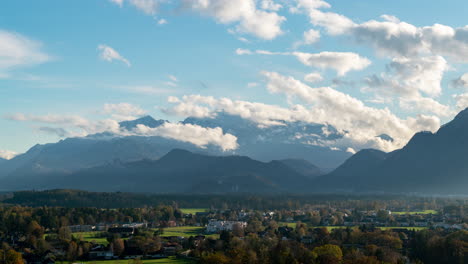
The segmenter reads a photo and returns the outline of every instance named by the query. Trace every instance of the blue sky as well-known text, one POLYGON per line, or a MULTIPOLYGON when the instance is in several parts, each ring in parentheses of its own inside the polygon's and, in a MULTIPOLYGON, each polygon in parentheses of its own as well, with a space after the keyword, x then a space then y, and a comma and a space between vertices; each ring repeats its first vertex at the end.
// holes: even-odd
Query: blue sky
POLYGON ((68 136, 80 136, 109 129, 98 122, 105 120, 119 121, 147 114, 175 122, 187 116, 212 116, 218 111, 226 111, 265 125, 272 125, 270 121, 286 117, 293 121, 328 123, 351 133, 343 142, 324 142, 332 147, 359 149, 369 147, 391 150, 402 146, 415 131, 434 130, 468 105, 468 75, 463 78, 468 60, 468 37, 464 38, 465 15, 468 5, 467 1, 397 1, 241 0, 235 5, 226 0, 102 0, 74 1, 46 0, 40 1, 10 0, 0 3, 0 141, 0 152, 5 158, 25 151, 37 143, 54 142, 68 136), (311 29, 321 36, 306 44, 303 33, 311 29), (384 142, 374 137, 381 133, 390 134, 396 142, 384 142), (305 76, 311 73, 321 76, 321 81, 306 81, 305 76), (275 105, 278 114, 262 108, 275 105), (61 129, 67 133, 54 133, 45 128, 61 129), (221 102, 222 98, 230 99, 231 103, 221 102), (342 18, 335 23, 329 23, 338 17, 342 18), (340 75, 337 68, 346 72, 340 75), (296 107, 304 108, 303 114, 296 107))

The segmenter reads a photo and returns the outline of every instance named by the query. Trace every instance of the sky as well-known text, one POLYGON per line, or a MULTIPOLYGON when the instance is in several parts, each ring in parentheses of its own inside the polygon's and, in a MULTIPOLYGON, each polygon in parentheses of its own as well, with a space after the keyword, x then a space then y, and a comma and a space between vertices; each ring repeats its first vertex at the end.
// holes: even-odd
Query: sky
POLYGON ((158 135, 192 143, 203 147, 210 144, 218 145, 224 150, 236 150, 236 137, 219 129, 212 129, 176 123, 188 116, 213 118, 222 111, 253 121, 262 127, 278 125, 283 121, 328 124, 343 132, 344 138, 333 141, 311 143, 354 152, 363 148, 375 148, 388 151, 403 147, 417 131, 435 131, 468 105, 468 22, 464 13, 468 6, 468 1, 451 1, 291 0, 94 0, 73 1, 47 0, 38 1, 7 0, 0 2, 0 157, 9 159, 35 145, 107 131, 120 135, 158 135), (157 130, 142 126, 132 131, 124 131, 117 122, 149 115, 172 122, 157 130), (376 136, 387 134, 394 140, 376 136))

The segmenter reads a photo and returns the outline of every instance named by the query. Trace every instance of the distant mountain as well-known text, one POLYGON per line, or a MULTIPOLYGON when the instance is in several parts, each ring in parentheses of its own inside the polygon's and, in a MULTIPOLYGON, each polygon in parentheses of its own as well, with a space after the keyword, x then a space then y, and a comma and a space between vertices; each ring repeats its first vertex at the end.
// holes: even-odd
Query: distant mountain
POLYGON ((320 176, 324 174, 318 167, 307 161, 302 159, 284 159, 286 160, 281 160, 279 161, 292 169, 300 174, 312 179, 313 178, 320 176))
MULTIPOLYGON (((219 113, 215 118, 187 118, 183 123, 200 125, 206 127, 221 127, 225 133, 231 133, 238 138, 239 148, 234 151, 224 152, 213 145, 203 149, 191 144, 159 137, 144 137, 130 136, 124 137, 107 132, 91 135, 81 138, 68 138, 55 143, 34 146, 27 152, 3 163, 0 167, 0 179, 9 175, 21 175, 57 173, 71 173, 83 169, 104 165, 115 161, 128 162, 145 159, 154 160, 158 159, 174 148, 186 149, 194 152, 215 155, 241 155, 265 162, 273 160, 290 159, 304 159, 323 168, 335 168, 351 155, 345 151, 331 150, 330 148, 313 145, 313 140, 322 139, 335 139, 342 136, 332 127, 318 124, 310 124, 299 122, 288 123, 284 122, 280 125, 268 127, 259 127, 256 123, 234 116, 223 113, 219 113)), ((167 120, 156 120, 149 115, 135 120, 121 122, 120 127, 131 131, 139 124, 154 128, 164 124, 167 120)))
POLYGON ((2 187, 12 190, 25 189, 39 189, 70 188, 86 190, 162 193, 215 193, 238 192, 265 193, 282 192, 300 193, 307 192, 310 186, 311 180, 293 170, 281 162, 275 161, 265 163, 241 156, 226 156, 222 157, 197 154, 183 150, 177 149, 171 151, 160 159, 155 161, 147 160, 125 163, 117 161, 111 164, 83 170, 70 174, 56 172, 45 174, 40 177, 25 176, 21 177, 8 177, 2 181, 2 187))
POLYGON ((332 191, 340 190, 355 191, 374 191, 437 194, 468 194, 468 108, 458 114, 453 120, 440 128, 436 133, 422 132, 415 134, 404 148, 390 153, 384 153, 373 150, 367 150, 359 152, 352 157, 330 174, 318 178, 315 186, 321 186, 322 190, 326 189, 332 191))

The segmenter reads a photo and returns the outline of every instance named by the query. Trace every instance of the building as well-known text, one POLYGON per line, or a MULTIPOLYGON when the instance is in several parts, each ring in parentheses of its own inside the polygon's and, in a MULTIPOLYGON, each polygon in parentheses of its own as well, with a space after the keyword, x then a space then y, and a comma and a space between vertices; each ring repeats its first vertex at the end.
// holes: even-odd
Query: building
POLYGON ((132 227, 111 227, 113 228, 109 228, 108 231, 110 233, 119 234, 123 237, 127 237, 131 236, 135 233, 136 229, 132 227))
POLYGON ((236 225, 237 226, 243 228, 247 227, 247 223, 242 221, 220 221, 211 219, 208 224, 206 231, 209 233, 215 233, 223 231, 232 231, 236 225))

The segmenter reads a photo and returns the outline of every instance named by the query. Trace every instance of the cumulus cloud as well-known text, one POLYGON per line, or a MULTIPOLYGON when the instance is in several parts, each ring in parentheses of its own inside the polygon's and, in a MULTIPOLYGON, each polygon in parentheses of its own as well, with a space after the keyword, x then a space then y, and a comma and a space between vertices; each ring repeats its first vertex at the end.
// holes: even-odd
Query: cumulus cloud
POLYGON ((307 109, 300 105, 293 106, 289 108, 285 108, 278 106, 261 103, 238 100, 234 100, 227 98, 216 98, 211 96, 191 95, 187 95, 180 98, 172 96, 168 98, 168 102, 173 104, 173 106, 162 110, 167 114, 185 117, 197 117, 201 118, 206 117, 211 118, 216 116, 218 112, 224 112, 232 115, 236 115, 248 120, 250 120, 262 126, 283 125, 283 121, 291 122, 312 120, 308 117, 310 113, 307 109))
POLYGON ((331 35, 350 35, 356 42, 368 45, 374 48, 379 55, 391 57, 405 57, 416 56, 422 54, 430 54, 450 57, 453 60, 459 62, 468 62, 468 26, 456 28, 439 24, 435 24, 431 26, 418 27, 406 22, 400 21, 397 17, 389 15, 381 15, 383 21, 371 20, 361 23, 356 23, 350 19, 343 15, 331 12, 325 12, 321 10, 332 6, 323 1, 312 1, 306 4, 306 0, 297 0, 297 5, 292 9, 298 12, 302 12, 308 15, 312 24, 316 26, 322 27, 331 35))
POLYGON ((316 42, 320 39, 320 32, 316 30, 312 29, 308 30, 309 31, 304 32, 303 37, 304 38, 303 43, 306 44, 312 44, 316 42))
POLYGON ((355 53, 349 52, 328 52, 324 51, 326 52, 314 53, 293 52, 292 55, 296 56, 300 62, 301 62, 305 65, 323 69, 333 69, 337 72, 339 76, 344 76, 347 72, 352 71, 358 71, 366 68, 371 64, 370 60, 355 53))
POLYGON ((440 56, 429 56, 425 57, 402 57, 394 58, 387 66, 387 72, 377 75, 370 76, 365 79, 368 87, 364 90, 371 90, 376 93, 382 98, 386 98, 390 102, 392 97, 396 97, 400 105, 403 109, 417 112, 427 112, 445 116, 452 114, 449 107, 438 102, 434 98, 438 97, 442 92, 441 82, 444 74, 449 68, 448 64, 444 58, 440 56))
POLYGON ((40 115, 28 115, 21 113, 16 113, 14 114, 6 115, 4 118, 15 121, 30 122, 43 125, 44 124, 50 125, 46 127, 42 125, 40 130, 44 132, 50 132, 60 137, 80 137, 92 134, 106 132, 111 132, 115 133, 119 132, 119 125, 117 121, 111 119, 97 120, 90 120, 77 115, 60 115, 56 114, 40 115))
POLYGON ((100 55, 99 53, 100 58, 106 61, 112 62, 112 61, 116 60, 120 61, 124 63, 129 67, 131 66, 130 62, 124 57, 119 54, 116 50, 109 46, 102 44, 101 43, 98 47, 98 50, 100 50, 100 55))
POLYGON ((263 72, 263 75, 267 78, 269 91, 273 93, 282 93, 289 97, 296 97, 310 106, 309 114, 315 123, 330 124, 338 129, 346 132, 344 138, 334 143, 349 147, 356 149, 360 149, 364 147, 371 147, 389 151, 403 146, 414 133, 423 130, 428 130, 435 131, 440 126, 440 121, 437 117, 420 115, 415 118, 408 118, 404 120, 397 117, 387 109, 379 109, 366 106, 362 101, 328 87, 312 88, 297 80, 291 77, 283 76, 277 73, 271 72, 263 72), (393 142, 385 141, 375 136, 382 134, 386 134, 395 139, 393 142))
POLYGON ((457 88, 468 88, 468 73, 465 73, 458 78, 451 81, 451 86, 457 88))
POLYGON ((465 93, 461 94, 453 95, 453 96, 456 101, 456 106, 457 110, 461 111, 462 110, 468 107, 468 93, 465 93))
POLYGON ((260 7, 265 10, 274 11, 279 11, 282 7, 282 5, 274 2, 273 0, 262 0, 260 4, 260 7))
POLYGON ((234 135, 228 133, 224 134, 222 129, 218 127, 216 128, 207 128, 196 125, 176 123, 177 124, 167 122, 162 125, 155 128, 151 128, 141 124, 140 124, 131 132, 137 135, 146 136, 158 136, 162 137, 190 143, 202 148, 206 148, 207 145, 212 145, 219 146, 223 151, 234 150, 238 148, 237 139, 234 135))
POLYGON ((323 78, 321 74, 316 72, 312 72, 314 73, 310 73, 305 76, 304 75, 304 80, 310 83, 314 83, 323 81, 323 78))
POLYGON ((320 31, 312 29, 309 30, 304 32, 303 35, 303 39, 300 41, 296 42, 293 44, 293 48, 296 49, 300 46, 304 45, 308 45, 313 44, 319 41, 321 36, 320 33, 320 31))
POLYGON ((13 158, 19 154, 13 151, 5 150, 0 150, 0 158, 4 159, 9 160, 13 158))
POLYGON ((0 77, 8 77, 10 71, 17 68, 27 67, 44 63, 51 60, 51 56, 42 51, 42 44, 39 42, 28 38, 20 34, 3 30, 0 29, 0 77))
POLYGON ((158 25, 163 25, 168 24, 168 21, 165 19, 158 19, 157 22, 158 25))
MULTIPOLYGON (((267 11, 257 8, 257 1, 253 0, 240 0, 236 1, 226 0, 184 0, 185 7, 193 11, 212 17, 218 22, 224 24, 236 24, 235 32, 251 34, 262 39, 270 40, 275 38, 283 33, 280 25, 287 19, 284 17, 279 15, 273 11, 267 11)), ((265 7, 272 7, 276 8, 278 6, 265 4, 265 7)), ((264 6, 263 1, 260 5, 264 6)), ((272 3, 272 1, 266 1, 272 3)))
MULTIPOLYGON (((147 112, 137 106, 126 103, 118 104, 105 104, 102 113, 110 116, 111 118, 100 120, 92 120, 81 116, 73 115, 27 115, 19 113, 4 116, 4 118, 11 120, 38 124, 37 130, 46 133, 55 135, 61 138, 72 137, 83 137, 94 134, 101 133, 110 133, 116 136, 157 136, 193 144, 201 148, 205 148, 209 145, 217 146, 224 151, 233 150, 238 148, 237 139, 234 135, 227 133, 223 133, 222 128, 207 128, 196 125, 177 123, 171 123, 167 122, 155 128, 151 128, 141 124, 131 130, 121 127, 117 119, 126 120, 132 115, 142 115, 147 112)), ((1 158, 2 152, 0 153, 1 158)))
POLYGON ((112 118, 118 120, 122 121, 125 120, 132 120, 137 118, 147 113, 147 112, 138 106, 127 103, 110 104, 106 103, 104 106, 103 113, 107 115, 111 115, 112 118))
POLYGON ((265 55, 280 55, 295 56, 299 61, 305 65, 317 68, 324 69, 332 69, 336 71, 339 76, 344 76, 350 71, 357 71, 362 70, 368 67, 372 63, 369 59, 352 52, 332 52, 326 51, 318 53, 290 52, 275 52, 264 50, 257 50, 253 51, 246 49, 239 49, 235 50, 237 55, 250 55, 254 54, 265 55))

